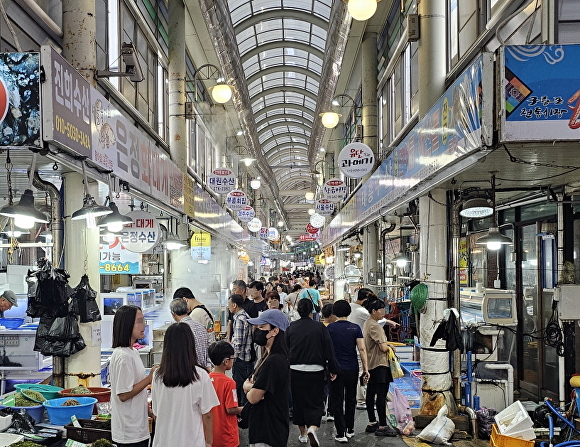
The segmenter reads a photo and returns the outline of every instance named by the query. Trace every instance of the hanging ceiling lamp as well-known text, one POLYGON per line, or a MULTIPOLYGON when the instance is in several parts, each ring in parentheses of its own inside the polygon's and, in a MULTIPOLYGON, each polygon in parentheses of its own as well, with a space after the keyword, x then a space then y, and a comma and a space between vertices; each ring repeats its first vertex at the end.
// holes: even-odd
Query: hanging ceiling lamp
POLYGON ((122 231, 123 227, 132 223, 133 219, 129 216, 123 215, 120 213, 116 204, 112 199, 114 194, 114 190, 112 186, 111 177, 109 175, 109 202, 108 206, 112 211, 110 214, 106 215, 100 219, 97 225, 99 227, 106 227, 109 232, 118 232, 122 231))
POLYGON ((28 175, 29 183, 27 188, 22 195, 18 204, 14 205, 12 203, 11 167, 12 166, 8 152, 6 163, 7 167, 7 180, 9 192, 9 204, 0 209, 0 215, 10 217, 14 219, 14 225, 20 228, 26 229, 30 229, 37 223, 48 223, 49 219, 45 214, 35 208, 34 203, 34 197, 32 189, 32 180, 34 176, 36 163, 37 153, 33 151, 32 163, 28 175))
POLYGON ((108 206, 113 212, 107 215, 106 215, 99 220, 98 225, 100 227, 106 226, 108 231, 113 232, 117 232, 122 231, 123 227, 132 223, 133 219, 129 216, 123 215, 119 212, 118 208, 115 202, 111 201, 108 206))
POLYGON ((220 84, 218 79, 218 84, 211 89, 211 94, 214 101, 218 103, 223 104, 229 101, 232 97, 232 87, 223 81, 222 79, 220 84))
POLYGON ((406 267, 407 263, 411 262, 405 255, 403 252, 399 252, 396 257, 392 259, 392 262, 398 266, 396 267, 402 268, 406 267))
POLYGON ((83 206, 72 214, 71 220, 77 220, 86 219, 87 228, 92 228, 96 227, 96 218, 113 213, 112 209, 106 206, 101 206, 97 204, 93 196, 91 196, 88 190, 88 184, 85 161, 83 159, 82 164, 84 188, 84 193, 83 206))
POLYGON ((13 238, 17 238, 24 234, 30 234, 30 232, 26 230, 21 230, 13 229, 15 230, 6 229, 1 232, 7 235, 6 236, 13 238))
POLYGON ((369 19, 373 16, 377 9, 377 2, 381 0, 346 0, 348 4, 348 11, 351 16, 356 20, 360 21, 364 21, 369 19))
POLYGON ((162 242, 162 244, 166 249, 170 251, 177 250, 186 246, 187 245, 183 242, 177 239, 177 237, 171 233, 170 232, 167 239, 162 242))
POLYGON ((321 117, 321 121, 324 127, 330 129, 334 128, 338 125, 340 118, 342 115, 336 112, 332 111, 327 111, 329 112, 324 112, 319 115, 321 117))
POLYGON ((178 239, 176 235, 172 231, 172 222, 173 218, 170 218, 169 227, 166 239, 161 244, 169 251, 177 250, 182 248, 186 246, 184 242, 178 239))
POLYGON ((502 245, 512 245, 513 243, 512 239, 500 233, 497 221, 497 217, 495 209, 495 174, 493 174, 491 179, 492 189, 492 205, 493 211, 492 216, 492 223, 488 231, 488 234, 477 239, 476 244, 481 245, 486 245, 488 250, 496 251, 500 249, 502 245))
POLYGON ((483 197, 475 197, 465 201, 462 206, 461 211, 458 213, 462 216, 468 218, 482 218, 487 217, 493 214, 493 209, 488 200, 483 197))

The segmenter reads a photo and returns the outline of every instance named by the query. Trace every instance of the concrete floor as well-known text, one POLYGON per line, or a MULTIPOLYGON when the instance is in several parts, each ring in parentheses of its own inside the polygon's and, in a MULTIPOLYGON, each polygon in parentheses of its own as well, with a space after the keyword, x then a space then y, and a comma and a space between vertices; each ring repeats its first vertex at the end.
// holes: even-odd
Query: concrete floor
MULTIPOLYGON (((368 447, 380 446, 403 447, 430 447, 434 444, 427 444, 419 441, 412 437, 403 437, 399 436, 394 438, 384 437, 378 437, 373 434, 366 434, 364 431, 368 421, 366 411, 357 410, 355 422, 355 436, 349 440, 349 444, 341 444, 334 441, 335 430, 333 422, 323 422, 320 428, 317 432, 321 447, 355 446, 368 447)), ((454 441, 453 445, 457 447, 489 447, 489 440, 462 440, 460 441, 454 441)), ((287 445, 291 447, 309 447, 309 444, 301 444, 298 440, 299 431, 297 426, 291 425, 290 430, 290 434, 287 445)), ((240 430, 240 447, 248 446, 247 430, 240 430)), ((420 433, 417 430, 415 434, 420 433)))

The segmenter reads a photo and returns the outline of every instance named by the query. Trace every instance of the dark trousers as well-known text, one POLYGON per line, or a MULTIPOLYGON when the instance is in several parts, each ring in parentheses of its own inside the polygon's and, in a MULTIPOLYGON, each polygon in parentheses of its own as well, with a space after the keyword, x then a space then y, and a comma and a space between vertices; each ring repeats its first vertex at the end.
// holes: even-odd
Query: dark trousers
POLYGON ((354 426, 356 403, 356 391, 358 376, 358 370, 341 370, 338 374, 335 380, 331 382, 331 396, 332 414, 334 418, 335 427, 339 436, 344 436, 347 430, 353 430, 354 426))
POLYGON ((376 422, 375 411, 374 413, 375 400, 376 398, 376 404, 379 426, 383 427, 387 425, 386 416, 386 401, 389 385, 392 380, 392 378, 389 367, 384 366, 380 366, 369 371, 370 375, 369 381, 367 385, 366 403, 368 419, 370 423, 376 422))
POLYGON ((148 447, 149 445, 149 440, 145 440, 136 443, 132 443, 126 444, 117 443, 115 444, 119 447, 148 447))
POLYGON ((233 365, 232 370, 232 378, 236 383, 236 387, 238 398, 238 406, 244 406, 247 401, 246 396, 243 390, 243 383, 252 375, 254 368, 254 363, 236 358, 233 365))
POLYGON ((301 426, 320 426, 321 420, 324 413, 324 395, 325 375, 325 371, 313 372, 307 372, 291 370, 291 387, 293 406, 293 424, 301 426))

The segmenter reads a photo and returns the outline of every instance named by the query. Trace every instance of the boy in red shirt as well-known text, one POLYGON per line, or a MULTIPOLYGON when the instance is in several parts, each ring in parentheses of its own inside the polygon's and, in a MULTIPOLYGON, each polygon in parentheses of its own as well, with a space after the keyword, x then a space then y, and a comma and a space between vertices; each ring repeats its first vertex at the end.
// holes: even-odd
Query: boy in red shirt
POLYGON ((234 380, 226 376, 225 371, 232 369, 234 358, 234 348, 228 343, 224 341, 218 341, 210 345, 208 349, 208 355, 211 361, 215 365, 214 370, 210 375, 211 380, 221 405, 212 408, 213 420, 213 442, 212 447, 237 447, 239 444, 239 438, 237 416, 241 411, 243 407, 238 406, 236 384, 234 380))

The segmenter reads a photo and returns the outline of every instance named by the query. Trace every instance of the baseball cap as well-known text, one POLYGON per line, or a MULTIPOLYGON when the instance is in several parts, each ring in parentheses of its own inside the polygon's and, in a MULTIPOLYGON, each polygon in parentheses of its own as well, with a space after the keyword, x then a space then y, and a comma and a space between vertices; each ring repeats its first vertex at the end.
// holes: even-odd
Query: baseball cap
POLYGON ((13 306, 18 307, 18 305, 15 293, 13 291, 9 290, 5 290, 0 297, 3 297, 13 305, 13 306))
POLYGON ((288 328, 289 324, 288 317, 281 311, 277 309, 269 309, 262 312, 257 318, 250 318, 246 320, 253 325, 269 324, 280 329, 284 331, 288 328))

